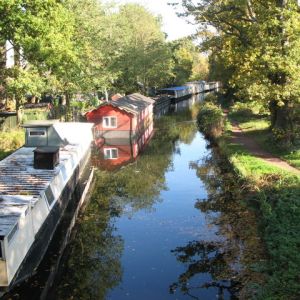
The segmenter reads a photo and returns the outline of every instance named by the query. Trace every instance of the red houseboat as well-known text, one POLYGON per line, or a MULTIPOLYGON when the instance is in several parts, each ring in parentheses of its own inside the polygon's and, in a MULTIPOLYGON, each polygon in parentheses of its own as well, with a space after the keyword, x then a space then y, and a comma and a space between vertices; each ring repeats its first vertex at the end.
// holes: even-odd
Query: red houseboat
MULTIPOLYGON (((147 143, 151 137, 153 132, 153 107, 155 100, 137 93, 129 95, 117 99, 117 100, 106 102, 101 105, 97 108, 91 111, 86 114, 87 120, 94 123, 94 134, 95 144, 98 146, 102 146, 106 140, 119 139, 129 140, 133 148, 139 153, 147 143)), ((115 159, 116 153, 112 151, 111 153, 106 153, 105 157, 111 156, 111 159, 115 159)))

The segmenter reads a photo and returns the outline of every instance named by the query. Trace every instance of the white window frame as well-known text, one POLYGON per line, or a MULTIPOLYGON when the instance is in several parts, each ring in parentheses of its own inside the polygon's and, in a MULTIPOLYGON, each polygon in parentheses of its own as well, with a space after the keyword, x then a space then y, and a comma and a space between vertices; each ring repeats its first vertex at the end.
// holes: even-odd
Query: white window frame
POLYGON ((104 155, 104 159, 109 160, 109 159, 112 160, 117 159, 119 158, 118 149, 116 148, 104 148, 103 151, 104 155), (113 151, 116 151, 116 157, 113 157, 113 151))
POLYGON ((117 128, 117 117, 115 116, 105 116, 104 115, 102 124, 103 128, 117 128), (113 127, 112 123, 112 119, 115 119, 115 124, 113 127), (106 120, 108 120, 108 125, 106 125, 106 120))

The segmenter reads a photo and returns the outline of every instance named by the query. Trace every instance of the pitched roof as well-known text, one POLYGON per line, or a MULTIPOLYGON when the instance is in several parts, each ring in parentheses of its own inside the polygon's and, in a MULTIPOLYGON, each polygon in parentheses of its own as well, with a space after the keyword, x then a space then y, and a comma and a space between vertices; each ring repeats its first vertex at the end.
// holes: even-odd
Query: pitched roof
POLYGON ((147 107, 155 102, 154 100, 150 98, 137 93, 135 93, 122 97, 115 101, 111 101, 107 103, 122 110, 126 111, 133 114, 137 114, 142 111, 147 107))
POLYGON ((117 93, 118 94, 113 94, 115 95, 111 96, 111 100, 114 101, 115 101, 123 97, 121 94, 117 93))

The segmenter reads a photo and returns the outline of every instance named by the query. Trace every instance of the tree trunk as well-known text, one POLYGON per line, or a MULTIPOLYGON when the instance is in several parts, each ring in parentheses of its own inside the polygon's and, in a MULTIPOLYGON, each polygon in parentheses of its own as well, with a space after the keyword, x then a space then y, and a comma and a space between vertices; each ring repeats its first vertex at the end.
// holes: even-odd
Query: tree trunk
POLYGON ((21 104, 20 106, 21 101, 18 97, 14 97, 15 99, 14 98, 16 105, 16 113, 17 123, 19 126, 22 120, 22 113, 20 107, 21 109, 21 104))
POLYGON ((69 92, 65 92, 66 108, 66 112, 65 119, 67 122, 71 121, 71 110, 70 106, 71 98, 69 92))
POLYGON ((279 106, 277 101, 271 101, 270 105, 271 119, 271 128, 274 136, 277 141, 282 145, 287 147, 294 143, 294 129, 292 117, 292 106, 289 101, 284 101, 284 105, 279 106))

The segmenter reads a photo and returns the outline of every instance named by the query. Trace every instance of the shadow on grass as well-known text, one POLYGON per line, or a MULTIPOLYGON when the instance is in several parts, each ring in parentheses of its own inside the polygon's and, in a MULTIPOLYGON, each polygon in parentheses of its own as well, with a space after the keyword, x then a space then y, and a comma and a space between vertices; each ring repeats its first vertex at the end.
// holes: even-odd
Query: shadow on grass
POLYGON ((0 160, 2 160, 6 157, 8 156, 13 152, 15 151, 7 151, 0 149, 0 160))

